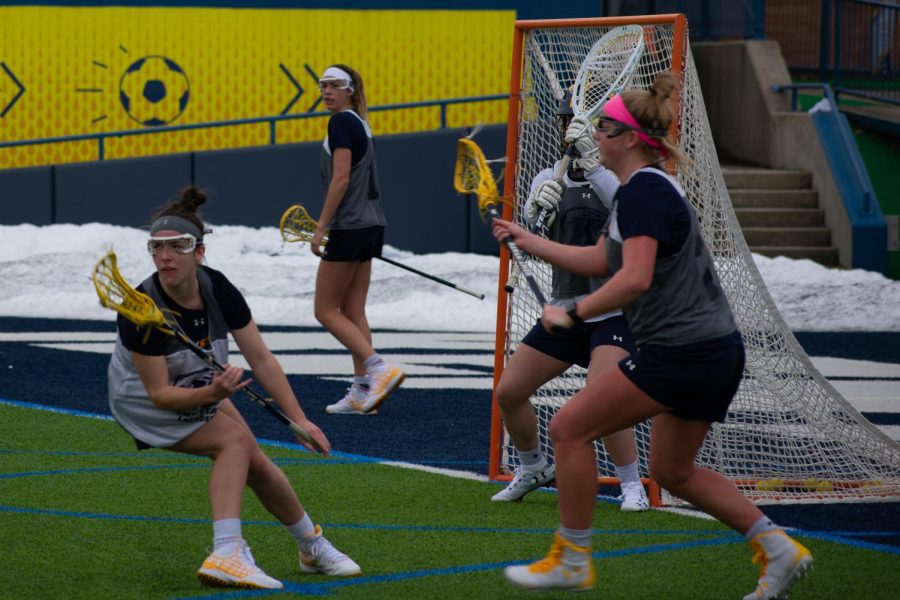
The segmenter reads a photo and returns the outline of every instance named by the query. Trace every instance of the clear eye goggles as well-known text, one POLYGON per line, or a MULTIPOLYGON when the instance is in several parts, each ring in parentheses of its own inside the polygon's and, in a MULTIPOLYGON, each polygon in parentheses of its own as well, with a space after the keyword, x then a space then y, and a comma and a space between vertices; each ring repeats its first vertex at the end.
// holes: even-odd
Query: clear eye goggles
POLYGON ((154 256, 163 250, 163 248, 168 248, 178 254, 188 254, 194 251, 199 242, 192 234, 182 234, 175 236, 150 236, 147 243, 147 249, 150 254, 154 256))
POLYGON ((627 124, 605 116, 600 116, 596 121, 595 126, 598 131, 605 134, 607 138, 613 138, 618 136, 627 131, 633 131, 650 136, 663 137, 667 134, 667 130, 659 130, 639 128, 633 127, 627 124))
POLYGON ((329 86, 339 90, 344 90, 351 89, 351 81, 340 78, 324 78, 318 81, 318 87, 320 91, 324 91, 329 86))

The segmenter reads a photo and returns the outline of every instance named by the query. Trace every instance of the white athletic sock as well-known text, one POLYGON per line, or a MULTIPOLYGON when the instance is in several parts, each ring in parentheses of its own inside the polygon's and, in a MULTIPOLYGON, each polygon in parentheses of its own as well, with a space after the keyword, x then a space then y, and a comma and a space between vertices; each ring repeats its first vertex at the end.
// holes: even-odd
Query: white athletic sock
POLYGON ((621 482, 639 482, 640 478, 638 470, 638 461, 636 460, 632 463, 623 467, 615 466, 616 473, 621 482))
POLYGON ((305 513, 301 520, 294 524, 286 527, 292 535, 299 546, 305 543, 303 539, 315 533, 315 526, 308 515, 308 513, 305 513))
POLYGON ((242 540, 241 533, 241 520, 236 518, 224 519, 213 521, 213 530, 214 534, 213 547, 214 552, 228 544, 239 542, 242 540))
POLYGON ((351 388, 352 393, 357 400, 365 399, 369 392, 370 388, 370 379, 368 375, 363 376, 355 376, 351 388))
POLYGON ((757 520, 745 534, 745 539, 748 541, 752 540, 758 534, 781 529, 771 521, 767 516, 763 515, 757 520))
POLYGON ((387 364, 381 356, 376 352, 364 360, 364 365, 368 374, 379 374, 383 372, 387 369, 387 364))
POLYGON ((576 546, 585 547, 590 547, 591 545, 592 529, 570 529, 560 525, 559 532, 562 537, 576 546))
POLYGON ((540 446, 532 450, 517 450, 520 461, 525 470, 534 471, 542 470, 547 464, 546 458, 540 446))

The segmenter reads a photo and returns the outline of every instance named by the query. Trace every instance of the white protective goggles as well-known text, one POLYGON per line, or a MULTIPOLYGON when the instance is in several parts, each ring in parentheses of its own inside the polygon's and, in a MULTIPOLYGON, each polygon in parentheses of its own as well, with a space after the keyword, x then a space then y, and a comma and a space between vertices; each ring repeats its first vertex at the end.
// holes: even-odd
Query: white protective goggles
POLYGON ((178 254, 189 254, 194 251, 199 241, 192 234, 182 234, 175 236, 150 236, 147 243, 147 249, 150 254, 154 256, 160 252, 166 247, 178 254))
POLYGON ((330 85, 336 89, 341 90, 348 90, 353 91, 351 80, 340 78, 321 78, 318 83, 318 87, 320 91, 323 91, 330 85))

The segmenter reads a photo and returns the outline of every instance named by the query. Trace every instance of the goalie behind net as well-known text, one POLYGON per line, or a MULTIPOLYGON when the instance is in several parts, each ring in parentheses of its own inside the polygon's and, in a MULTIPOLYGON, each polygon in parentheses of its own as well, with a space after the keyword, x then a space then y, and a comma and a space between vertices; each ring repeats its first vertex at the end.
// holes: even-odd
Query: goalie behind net
MULTIPOLYGON (((720 170, 687 37, 686 23, 681 15, 634 17, 633 22, 644 27, 645 50, 629 89, 647 89, 659 73, 672 70, 683 80, 678 105, 677 146, 692 159, 691 173, 675 174, 696 210, 703 233, 746 346, 747 360, 744 378, 724 423, 714 425, 698 456, 698 464, 711 468, 733 480, 745 495, 759 502, 779 500, 800 501, 900 499, 900 446, 864 419, 817 371, 782 320, 758 272, 740 230, 720 170)), ((623 23, 622 19, 563 21, 559 27, 552 21, 517 21, 513 70, 521 75, 512 82, 508 135, 515 139, 504 195, 514 197, 513 219, 524 225, 527 194, 534 176, 560 158, 559 132, 553 124, 560 91, 572 85, 584 55, 602 35, 623 23)), ((496 351, 505 362, 541 314, 532 294, 522 290, 500 297, 498 308, 506 330, 497 329, 496 351)), ((541 445, 550 460, 554 455, 547 430, 550 419, 566 400, 584 386, 586 371, 576 366, 538 390, 531 399, 538 416, 541 445)), ((495 404, 491 477, 499 477, 515 471, 519 461, 499 418, 499 410, 495 404)), ((635 427, 641 475, 646 478, 650 428, 646 423, 635 427)), ((551 268, 533 257, 529 262, 541 286, 550 293, 551 268)), ((601 443, 596 445, 600 478, 615 478, 615 470, 601 443)), ((679 504, 680 500, 663 492, 663 504, 679 504)), ((500 277, 505 284, 507 265, 501 265, 500 277)))

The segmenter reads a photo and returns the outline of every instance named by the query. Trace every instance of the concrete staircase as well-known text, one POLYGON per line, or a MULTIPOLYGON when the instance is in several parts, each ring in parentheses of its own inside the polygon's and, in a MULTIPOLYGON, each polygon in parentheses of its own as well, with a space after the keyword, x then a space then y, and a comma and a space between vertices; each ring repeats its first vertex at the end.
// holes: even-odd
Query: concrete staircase
POLYGON ((745 239, 753 252, 767 256, 784 256, 795 259, 806 258, 829 267, 838 267, 838 249, 831 244, 831 230, 825 225, 824 212, 818 208, 818 194, 811 186, 811 174, 807 172, 769 169, 737 166, 722 166, 724 179, 745 239))

